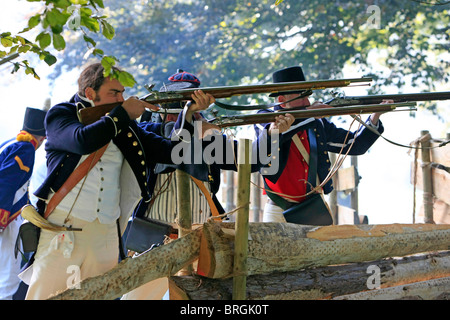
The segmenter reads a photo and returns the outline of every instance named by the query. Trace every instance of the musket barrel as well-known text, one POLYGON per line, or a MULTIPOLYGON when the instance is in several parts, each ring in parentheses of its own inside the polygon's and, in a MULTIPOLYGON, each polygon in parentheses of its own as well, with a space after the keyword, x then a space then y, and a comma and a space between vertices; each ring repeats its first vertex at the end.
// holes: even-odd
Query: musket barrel
POLYGON ((334 98, 324 103, 336 107, 353 105, 372 104, 380 103, 384 100, 392 100, 397 103, 404 102, 430 101, 439 100, 450 100, 450 91, 445 92, 424 92, 420 93, 398 94, 385 94, 379 95, 357 96, 347 96, 334 98))
POLYGON ((338 79, 328 80, 305 81, 274 83, 247 85, 209 87, 184 89, 175 91, 159 92, 151 92, 140 99, 153 104, 172 102, 183 100, 191 100, 191 95, 197 90, 201 90, 212 95, 216 98, 225 98, 239 95, 250 94, 271 93, 301 90, 315 90, 338 87, 346 87, 353 83, 367 83, 368 86, 372 80, 372 78, 365 77, 361 78, 338 79))
POLYGON ((223 116, 210 122, 217 125, 222 128, 235 126, 256 124, 259 123, 267 123, 275 121, 275 117, 282 115, 291 114, 297 119, 315 117, 320 118, 338 115, 348 115, 363 114, 381 112, 389 112, 397 109, 398 108, 407 108, 411 111, 415 110, 416 103, 394 103, 390 104, 385 104, 363 105, 352 106, 337 108, 332 107, 330 108, 326 108, 288 111, 288 108, 282 111, 232 116, 223 116))
MULTIPOLYGON (((270 93, 301 90, 315 90, 338 87, 346 87, 353 83, 367 83, 368 86, 373 78, 365 77, 361 78, 337 79, 329 80, 305 81, 278 83, 247 85, 235 86, 207 87, 196 89, 185 89, 174 91, 161 92, 153 91, 139 99, 152 104, 160 104, 188 100, 192 100, 191 95, 197 90, 201 90, 214 96, 214 98, 224 98, 239 95, 249 94, 270 93)), ((118 104, 96 106, 96 107, 81 109, 79 115, 82 123, 86 125, 93 123, 112 110, 118 104)))

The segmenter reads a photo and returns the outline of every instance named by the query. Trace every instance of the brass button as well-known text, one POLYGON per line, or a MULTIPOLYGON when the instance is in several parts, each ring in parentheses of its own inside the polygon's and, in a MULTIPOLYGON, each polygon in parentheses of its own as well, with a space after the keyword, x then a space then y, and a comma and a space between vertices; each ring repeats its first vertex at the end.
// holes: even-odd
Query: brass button
POLYGON ((138 153, 138 155, 142 156, 143 153, 142 150, 139 150, 138 153))
POLYGON ((132 137, 132 133, 130 131, 127 135, 128 137, 132 137))
POLYGON ((137 141, 133 141, 133 146, 137 146, 138 145, 137 141))
POLYGON ((113 118, 114 122, 118 122, 118 118, 116 117, 113 118))
POLYGON ((141 161, 141 165, 145 165, 145 161, 141 161))

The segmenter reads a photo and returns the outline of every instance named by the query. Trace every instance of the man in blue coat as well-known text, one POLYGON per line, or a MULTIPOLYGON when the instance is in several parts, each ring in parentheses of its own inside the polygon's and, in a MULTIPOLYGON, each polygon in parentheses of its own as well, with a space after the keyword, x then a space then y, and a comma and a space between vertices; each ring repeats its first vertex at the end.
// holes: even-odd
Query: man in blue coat
POLYGON ((44 119, 47 112, 42 110, 33 108, 27 108, 26 110, 22 129, 16 137, 5 142, 0 145, 0 267, 0 300, 12 299, 13 294, 17 291, 20 281, 18 277, 20 269, 20 259, 15 258, 14 248, 18 233, 19 228, 23 220, 20 216, 21 208, 29 202, 28 188, 35 161, 35 152, 41 145, 45 139, 44 119))
MULTIPOLYGON (((331 165, 328 152, 345 153, 350 149, 349 155, 362 155, 370 148, 377 139, 379 135, 363 126, 355 132, 350 132, 337 126, 325 118, 294 119, 292 115, 285 116, 280 115, 274 124, 261 124, 255 125, 256 134, 259 139, 264 133, 269 134, 275 130, 280 133, 278 158, 273 160, 260 170, 264 180, 265 186, 268 190, 268 201, 264 209, 263 222, 286 222, 284 211, 306 200, 306 194, 311 192, 314 188, 325 180, 331 169, 331 165), (273 170, 274 161, 276 161, 277 170, 273 170), (310 170, 313 166, 316 170, 310 170)), ((259 112, 273 112, 280 109, 298 109, 330 107, 319 103, 310 104, 308 97, 301 97, 304 91, 280 92, 269 95, 275 97, 280 105, 271 110, 263 110, 259 112)), ((273 82, 277 83, 282 82, 305 81, 302 67, 296 66, 279 70, 273 73, 273 82)), ((373 113, 365 123, 380 133, 384 130, 381 121, 379 121, 380 113, 373 113)), ((332 183, 331 179, 323 185, 323 193, 327 194, 332 191, 332 183)), ((327 220, 332 223, 331 217, 327 220)))
MULTIPOLYGON (((82 164, 89 155, 103 149, 104 153, 96 163, 87 164, 92 168, 67 194, 59 203, 48 217, 49 221, 57 225, 72 228, 72 230, 59 232, 42 230, 33 266, 27 299, 45 299, 55 293, 76 285, 80 280, 102 274, 117 264, 119 253, 119 240, 117 228, 117 220, 122 233, 131 214, 139 202, 150 201, 147 178, 156 163, 172 163, 171 152, 177 142, 166 139, 154 133, 147 132, 139 128, 135 120, 142 115, 146 108, 157 110, 155 106, 133 97, 127 99, 123 98, 124 88, 117 79, 102 76, 104 70, 100 62, 86 67, 78 79, 78 93, 73 96, 69 102, 61 103, 51 108, 46 117, 47 142, 46 146, 48 174, 42 185, 34 194, 40 199, 37 205, 40 213, 43 215, 49 202, 78 166, 82 164), (88 108, 117 102, 117 107, 93 123, 86 126, 79 121, 78 112, 81 108, 88 108)), ((181 115, 177 123, 178 127, 193 133, 192 116, 195 112, 205 109, 214 101, 214 97, 197 90, 192 96, 193 101, 186 113, 181 115)))

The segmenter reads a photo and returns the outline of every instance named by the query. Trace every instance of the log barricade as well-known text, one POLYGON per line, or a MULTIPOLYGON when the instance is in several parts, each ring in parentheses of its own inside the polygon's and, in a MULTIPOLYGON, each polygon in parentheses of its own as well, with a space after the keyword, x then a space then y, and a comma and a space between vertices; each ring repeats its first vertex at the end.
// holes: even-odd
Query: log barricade
MULTIPOLYGON (((439 253, 443 256, 432 256, 438 251, 450 250, 450 225, 439 224, 342 225, 323 227, 316 227, 277 223, 249 223, 247 267, 247 299, 254 297, 249 293, 254 277, 262 277, 278 279, 278 286, 290 287, 292 276, 303 274, 311 279, 317 279, 312 270, 319 270, 324 277, 322 283, 326 283, 327 274, 339 274, 335 266, 369 262, 379 268, 379 276, 384 280, 389 270, 384 271, 381 259, 407 256, 421 253, 430 255, 420 266, 418 261, 410 267, 412 274, 422 272, 426 275, 407 275, 408 281, 425 281, 447 277, 449 268, 448 253, 439 253)), ((53 297, 52 299, 114 299, 154 279, 173 276, 180 270, 200 257, 197 271, 202 277, 202 285, 196 287, 200 292, 211 280, 215 281, 215 287, 225 286, 228 281, 232 281, 233 273, 234 223, 221 223, 210 221, 183 237, 144 253, 134 259, 127 259, 103 275, 83 280, 76 289, 69 289, 53 297), (209 260, 209 265, 203 263, 209 260)), ((267 294, 273 299, 306 299, 305 290, 296 288, 293 294, 275 289, 272 294, 267 294)), ((171 298, 196 298, 190 296, 177 281, 177 277, 171 277, 171 298)), ((331 289, 315 289, 307 296, 314 299, 332 297, 331 289)), ((363 285, 355 286, 356 290, 367 288, 369 276, 373 275, 376 289, 377 268, 372 274, 367 273, 363 285)), ((443 298, 450 289, 445 285, 439 287, 443 298)), ((367 272, 367 265, 360 268, 359 274, 367 272)), ((212 296, 218 299, 229 296, 223 295, 212 296)), ((403 280, 392 280, 392 283, 402 283, 403 280)), ((350 290, 340 295, 358 292, 350 290)), ((343 272, 344 275, 350 276, 352 272, 343 272)), ((400 270, 390 271, 399 274, 400 270)), ((402 264, 397 261, 390 264, 402 264)))

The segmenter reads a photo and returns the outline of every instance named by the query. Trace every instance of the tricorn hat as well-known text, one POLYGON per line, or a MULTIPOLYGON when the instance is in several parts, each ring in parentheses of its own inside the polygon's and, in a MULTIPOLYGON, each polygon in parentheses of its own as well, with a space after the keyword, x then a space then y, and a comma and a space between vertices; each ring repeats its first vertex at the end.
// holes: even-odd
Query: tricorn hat
MULTIPOLYGON (((306 81, 305 78, 302 68, 299 66, 295 66, 291 67, 285 68, 274 72, 272 75, 273 81, 273 83, 292 82, 302 81, 306 81)), ((301 93, 305 90, 298 90, 296 91, 282 92, 278 92, 270 94, 269 96, 271 97, 275 97, 281 95, 293 93, 301 93)))
POLYGON ((44 125, 44 120, 47 112, 43 110, 34 108, 27 107, 25 113, 24 119, 23 126, 22 130, 26 131, 31 134, 39 136, 44 136, 47 134, 46 133, 44 125))

